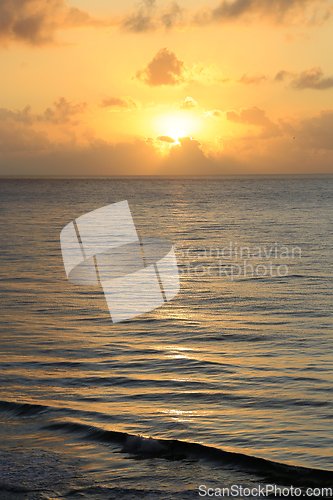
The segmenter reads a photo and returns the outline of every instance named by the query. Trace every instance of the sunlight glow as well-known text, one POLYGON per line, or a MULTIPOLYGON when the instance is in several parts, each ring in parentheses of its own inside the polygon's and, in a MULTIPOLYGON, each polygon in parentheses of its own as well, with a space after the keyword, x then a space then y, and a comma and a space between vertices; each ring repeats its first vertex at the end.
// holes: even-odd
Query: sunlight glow
POLYGON ((179 138, 191 135, 196 131, 197 125, 195 119, 187 113, 183 112, 174 113, 161 115, 157 117, 154 127, 158 135, 170 137, 176 141, 178 141, 179 138))

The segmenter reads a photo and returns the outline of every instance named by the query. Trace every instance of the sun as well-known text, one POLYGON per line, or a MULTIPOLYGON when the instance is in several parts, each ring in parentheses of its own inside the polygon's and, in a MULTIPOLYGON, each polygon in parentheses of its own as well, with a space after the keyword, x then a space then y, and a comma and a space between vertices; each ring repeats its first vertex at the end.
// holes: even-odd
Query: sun
POLYGON ((156 118, 155 125, 154 127, 158 135, 171 137, 174 141, 179 142, 179 138, 192 135, 197 127, 195 121, 191 116, 187 115, 183 112, 184 113, 172 113, 160 115, 156 118))
POLYGON ((187 135, 184 130, 184 129, 179 128, 175 128, 171 127, 167 134, 167 135, 173 139, 178 142, 178 139, 187 135))

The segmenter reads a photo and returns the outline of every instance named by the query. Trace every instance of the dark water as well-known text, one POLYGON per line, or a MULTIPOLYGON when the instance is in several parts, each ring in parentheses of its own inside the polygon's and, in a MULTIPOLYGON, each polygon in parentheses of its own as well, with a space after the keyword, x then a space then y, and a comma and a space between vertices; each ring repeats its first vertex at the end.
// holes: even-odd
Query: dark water
POLYGON ((198 485, 213 487, 266 484, 313 486, 333 485, 332 318, 332 249, 333 177, 318 177, 191 179, 134 179, 0 180, 1 265, 0 288, 1 327, 0 416, 1 430, 0 475, 0 498, 48 499, 69 498, 103 499, 172 498, 182 499, 199 498, 198 485), (161 308, 119 324, 112 323, 101 288, 74 286, 66 280, 58 236, 66 223, 90 211, 127 198, 140 237, 168 238, 176 245, 181 282, 181 293, 161 308))

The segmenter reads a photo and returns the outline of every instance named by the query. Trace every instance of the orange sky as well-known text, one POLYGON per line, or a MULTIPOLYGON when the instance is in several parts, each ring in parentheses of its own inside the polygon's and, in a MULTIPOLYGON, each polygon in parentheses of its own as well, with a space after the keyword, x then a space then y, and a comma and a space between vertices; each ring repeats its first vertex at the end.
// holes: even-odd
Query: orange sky
POLYGON ((110 0, 72 0, 71 4, 61 0, 3 0, 0 5, 0 175, 111 175, 238 174, 333 173, 333 2, 329 0, 242 0, 161 2, 152 0, 137 3, 126 0, 121 3, 110 0))

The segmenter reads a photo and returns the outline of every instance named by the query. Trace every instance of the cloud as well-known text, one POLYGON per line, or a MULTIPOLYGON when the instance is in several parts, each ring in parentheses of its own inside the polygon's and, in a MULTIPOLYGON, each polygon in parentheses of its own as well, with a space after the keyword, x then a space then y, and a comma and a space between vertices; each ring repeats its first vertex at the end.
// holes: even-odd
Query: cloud
POLYGON ((49 138, 49 132, 56 136, 60 134, 66 136, 67 141, 69 137, 69 144, 75 144, 76 140, 76 136, 72 127, 80 123, 72 117, 84 113, 87 107, 86 103, 80 103, 76 104, 61 96, 53 103, 53 107, 47 108, 43 114, 32 113, 31 106, 28 105, 21 110, 11 110, 4 108, 0 108, 0 152, 11 152, 15 154, 25 151, 30 151, 36 153, 58 147, 60 143, 52 142, 49 138), (47 131, 43 129, 47 126, 47 131))
POLYGON ((53 104, 53 108, 47 108, 42 115, 33 114, 31 111, 31 106, 27 105, 23 110, 12 111, 5 108, 0 108, 0 122, 16 123, 28 126, 43 122, 49 122, 55 125, 61 125, 66 124, 77 125, 78 121, 72 121, 72 117, 79 114, 83 114, 87 110, 87 105, 85 102, 76 104, 63 97, 59 97, 53 104))
POLYGON ((32 125, 34 118, 31 114, 31 106, 27 105, 22 111, 12 111, 5 108, 0 108, 0 121, 11 120, 15 122, 22 123, 26 125, 32 125))
POLYGON ((170 3, 169 7, 164 10, 161 15, 160 19, 162 24, 165 28, 169 29, 175 26, 181 20, 183 13, 183 9, 174 1, 170 3))
POLYGON ((0 175, 46 175, 51 174, 64 175, 136 175, 142 173, 147 175, 156 173, 161 163, 161 157, 154 146, 141 139, 135 139, 131 141, 114 143, 94 138, 92 133, 85 145, 45 143, 38 144, 35 140, 35 149, 32 150, 33 142, 32 138, 25 149, 17 150, 18 140, 14 134, 15 142, 12 151, 9 150, 7 142, 6 150, 1 150, 1 138, 0 142, 0 175))
POLYGON ((74 128, 76 115, 86 110, 85 103, 76 103, 60 97, 50 109, 55 113, 34 114, 28 105, 21 110, 0 109, 0 175, 32 174, 41 175, 138 175, 185 175, 190 174, 195 175, 268 173, 306 173, 333 172, 333 109, 322 110, 315 115, 306 118, 286 117, 273 121, 264 110, 256 106, 230 111, 211 110, 209 117, 226 117, 230 124, 240 124, 236 126, 223 127, 224 135, 218 138, 215 143, 205 144, 194 138, 184 136, 177 141, 167 135, 149 139, 139 138, 116 143, 97 137, 94 131, 79 127, 74 128), (258 133, 244 132, 243 126, 257 127, 258 133))
POLYGON ((182 17, 183 9, 174 1, 169 4, 169 6, 157 13, 156 0, 143 0, 133 13, 126 15, 121 24, 122 28, 128 31, 139 33, 155 31, 162 27, 166 29, 171 29, 179 23, 182 17))
MULTIPOLYGON (((238 135, 225 136, 221 141, 223 145, 223 153, 232 158, 237 158, 243 165, 247 165, 249 169, 254 169, 259 173, 333 173, 333 109, 320 111, 316 116, 305 118, 287 117, 278 119, 279 134, 262 134, 255 136, 250 134, 242 136, 238 135)), ((243 110, 238 113, 230 112, 229 118, 238 123, 252 123, 263 128, 263 132, 270 131, 271 124, 276 125, 268 118, 263 110, 254 107, 243 110)), ((220 151, 215 156, 220 157, 220 151)))
MULTIPOLYGON (((218 68, 213 64, 208 66, 196 63, 189 69, 185 63, 178 58, 175 53, 165 48, 161 48, 151 61, 145 67, 136 73, 136 78, 141 81, 150 86, 160 86, 165 85, 176 86, 191 82, 205 85, 209 85, 225 83, 230 80, 224 77, 218 68)), ((184 106, 194 104, 195 100, 184 103, 184 106)))
POLYGON ((4 122, 0 121, 0 153, 13 153, 15 154, 30 151, 36 153, 49 147, 50 143, 46 133, 41 131, 36 131, 33 129, 8 122, 4 122))
POLYGON ((216 9, 202 9, 194 16, 194 23, 198 25, 206 25, 215 22, 235 22, 240 20, 248 22, 257 19, 264 19, 272 23, 293 22, 299 24, 303 23, 308 24, 318 24, 324 22, 329 19, 332 13, 332 5, 324 0, 222 0, 216 9))
POLYGON ((85 11, 74 7, 70 7, 66 5, 64 0, 1 0, 0 5, 0 43, 6 45, 14 40, 38 46, 55 42, 55 34, 58 29, 79 27, 86 26, 99 26, 107 24, 107 21, 97 20, 92 17, 85 11))
POLYGON ((198 104, 192 97, 188 96, 180 103, 179 108, 182 109, 192 109, 198 106, 198 104))
POLYGON ((261 83, 267 79, 266 76, 262 75, 259 75, 250 77, 245 74, 236 82, 243 84, 248 85, 254 84, 257 85, 261 83))
POLYGON ((224 76, 221 72, 216 66, 215 64, 207 65, 199 64, 195 63, 192 68, 188 70, 187 79, 190 82, 194 82, 199 83, 204 85, 221 84, 227 83, 230 79, 224 76))
POLYGON ((103 108, 111 107, 126 108, 131 108, 129 107, 135 108, 138 106, 136 102, 132 99, 129 97, 122 98, 114 97, 110 97, 102 100, 101 104, 100 102, 100 107, 103 108))
POLYGON ((333 150, 333 109, 328 109, 326 110, 322 110, 314 117, 303 119, 298 125, 297 123, 291 127, 291 131, 296 138, 299 147, 308 150, 310 149, 315 150, 333 150))
POLYGON ((0 153, 6 153, 10 152, 15 154, 27 151, 38 152, 49 146, 49 141, 46 133, 42 131, 37 131, 32 128, 32 124, 36 123, 37 117, 31 113, 31 106, 26 106, 23 110, 14 111, 3 108, 0 109, 0 153))
POLYGON ((248 124, 260 126, 266 125, 269 120, 265 115, 265 111, 260 109, 256 106, 245 108, 241 109, 240 113, 233 111, 227 111, 226 116, 227 120, 237 123, 248 124))
POLYGON ((284 70, 282 70, 278 72, 275 77, 275 81, 279 81, 278 82, 285 80, 285 78, 293 74, 284 70))
POLYGON ((283 81, 288 78, 291 79, 290 84, 291 87, 300 90, 306 89, 325 90, 333 87, 333 77, 324 77, 324 73, 321 67, 315 67, 308 70, 305 70, 298 74, 293 73, 282 70, 283 71, 279 71, 275 77, 275 81, 283 81))
POLYGON ((260 137, 265 139, 275 137, 281 136, 282 134, 280 127, 269 119, 266 115, 265 111, 255 106, 247 108, 244 108, 238 113, 234 111, 227 111, 226 116, 227 120, 235 123, 252 125, 257 126, 262 128, 263 130, 260 137))
POLYGON ((137 79, 152 87, 157 86, 168 85, 173 86, 178 85, 184 82, 184 74, 185 68, 184 63, 177 58, 176 54, 170 51, 166 48, 161 48, 145 68, 139 70, 136 74, 137 79))
POLYGON ((143 32, 154 31, 156 28, 156 23, 153 17, 153 12, 155 9, 155 0, 144 0, 135 12, 125 17, 123 21, 122 25, 125 30, 136 32, 138 33, 143 32))
POLYGON ((193 174, 197 174, 198 172, 205 173, 212 169, 212 164, 202 150, 202 144, 197 140, 190 137, 184 137, 178 139, 179 144, 173 145, 164 161, 164 168, 168 171, 169 175, 190 172, 193 174))
POLYGON ((223 112, 219 110, 215 109, 210 111, 205 111, 203 114, 204 117, 207 118, 213 118, 213 119, 217 118, 221 118, 223 116, 223 112))
POLYGON ((84 113, 86 111, 87 105, 85 102, 76 104, 67 100, 63 97, 59 97, 54 103, 54 109, 50 108, 46 109, 43 115, 38 116, 39 121, 48 121, 56 125, 60 125, 65 124, 70 122, 74 125, 79 122, 71 122, 71 118, 76 115, 84 113))
POLYGON ((174 139, 168 136, 158 136, 157 139, 158 141, 170 143, 171 144, 177 142, 174 139))
POLYGON ((247 21, 258 19, 276 23, 287 23, 315 25, 325 22, 332 17, 333 7, 329 0, 222 0, 216 8, 212 9, 205 7, 193 15, 191 19, 185 19, 185 10, 175 1, 171 1, 166 7, 158 8, 155 0, 143 0, 134 11, 118 19, 97 19, 84 10, 76 7, 67 5, 66 0, 0 0, 0 44, 7 45, 12 42, 21 42, 36 46, 41 46, 52 43, 56 43, 56 34, 58 30, 82 27, 98 27, 115 26, 126 31, 138 33, 152 32, 162 29, 180 28, 206 25, 213 23, 247 21))

